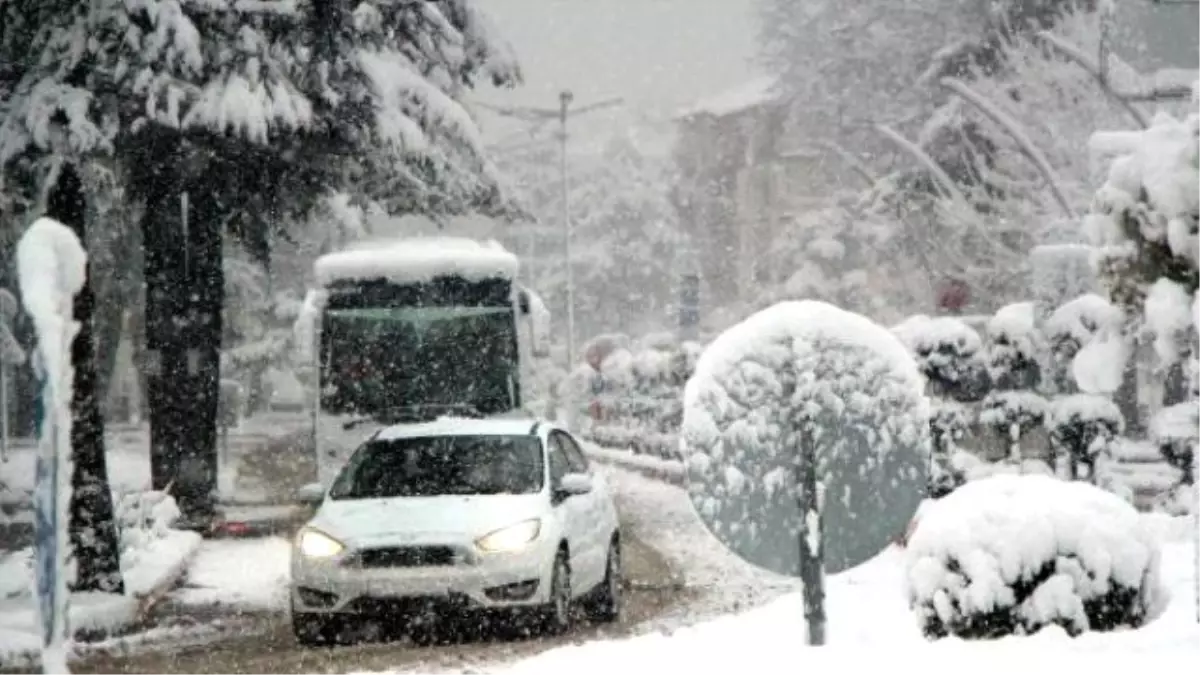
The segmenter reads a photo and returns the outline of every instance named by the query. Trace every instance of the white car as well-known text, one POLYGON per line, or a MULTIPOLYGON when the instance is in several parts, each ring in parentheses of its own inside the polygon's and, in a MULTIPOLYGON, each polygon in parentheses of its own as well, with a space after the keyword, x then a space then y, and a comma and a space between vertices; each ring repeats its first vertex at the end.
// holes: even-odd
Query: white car
POLYGON ((621 611, 621 544, 617 513, 603 477, 592 470, 577 441, 561 427, 533 420, 444 418, 434 422, 391 426, 378 432, 354 452, 325 493, 318 484, 302 489, 302 500, 320 503, 313 518, 297 533, 291 559, 291 603, 294 632, 302 644, 322 644, 334 641, 349 621, 404 621, 420 615, 459 615, 477 610, 531 610, 543 629, 556 633, 568 629, 578 602, 595 621, 616 621, 621 611))

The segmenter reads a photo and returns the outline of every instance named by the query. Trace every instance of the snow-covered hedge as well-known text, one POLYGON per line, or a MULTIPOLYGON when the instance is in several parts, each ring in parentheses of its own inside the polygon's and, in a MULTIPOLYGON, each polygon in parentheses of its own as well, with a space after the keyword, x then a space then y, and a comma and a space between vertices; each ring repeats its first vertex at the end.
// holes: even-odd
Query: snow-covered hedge
POLYGON ((694 368, 702 348, 698 343, 680 342, 670 333, 653 333, 636 340, 616 334, 598 336, 589 341, 584 351, 590 361, 600 363, 598 371, 587 365, 580 365, 564 380, 560 388, 573 415, 575 428, 591 440, 607 447, 628 448, 638 453, 673 459, 678 457, 678 431, 682 418, 682 402, 683 386, 694 368))
POLYGON ((1144 528, 1136 511, 1117 496, 1085 483, 1059 481, 1051 477, 998 475, 966 484, 950 495, 924 507, 908 538, 906 576, 910 604, 923 631, 929 637, 991 638, 1014 634, 1028 634, 1055 624, 1071 634, 1141 626, 1156 615, 1165 600, 1159 581, 1159 546, 1153 534, 1144 528))

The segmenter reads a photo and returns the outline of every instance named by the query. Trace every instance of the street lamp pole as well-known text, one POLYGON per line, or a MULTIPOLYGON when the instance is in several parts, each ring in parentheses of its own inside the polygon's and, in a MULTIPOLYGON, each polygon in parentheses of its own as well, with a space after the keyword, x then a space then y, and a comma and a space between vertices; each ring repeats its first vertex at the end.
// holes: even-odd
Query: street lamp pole
MULTIPOLYGON (((559 123, 561 197, 564 245, 567 317, 567 345, 566 354, 568 371, 573 365, 575 357, 575 314, 573 256, 572 248, 573 226, 570 216, 567 134, 568 117, 622 104, 623 98, 612 98, 571 109, 574 97, 571 91, 565 90, 559 93, 559 105, 557 109, 525 107, 505 107, 479 102, 477 104, 498 114, 522 120, 539 126, 556 118, 559 123)), ((531 253, 533 248, 532 241, 530 247, 531 253)))
POLYGON ((565 90, 560 93, 560 108, 559 112, 560 130, 560 167, 562 214, 564 233, 564 246, 567 316, 567 342, 566 355, 568 371, 575 365, 575 307, 573 257, 572 253, 573 225, 570 213, 568 161, 568 135, 567 125, 569 114, 569 108, 574 96, 570 91, 565 90))

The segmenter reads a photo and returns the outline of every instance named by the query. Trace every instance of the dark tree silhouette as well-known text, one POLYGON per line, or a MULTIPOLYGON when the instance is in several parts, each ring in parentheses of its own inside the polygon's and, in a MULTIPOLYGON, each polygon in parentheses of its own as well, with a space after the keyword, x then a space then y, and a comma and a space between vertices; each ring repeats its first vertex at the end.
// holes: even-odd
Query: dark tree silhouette
MULTIPOLYGON (((124 593, 124 588, 119 561, 119 542, 111 490, 107 472, 103 423, 97 386, 92 326, 94 299, 89 280, 74 299, 74 316, 81 326, 71 345, 71 360, 74 371, 71 439, 73 466, 70 508, 70 537, 77 565, 74 590, 124 593)), ((74 165, 64 163, 47 200, 46 215, 68 226, 86 247, 85 200, 82 183, 74 165)))

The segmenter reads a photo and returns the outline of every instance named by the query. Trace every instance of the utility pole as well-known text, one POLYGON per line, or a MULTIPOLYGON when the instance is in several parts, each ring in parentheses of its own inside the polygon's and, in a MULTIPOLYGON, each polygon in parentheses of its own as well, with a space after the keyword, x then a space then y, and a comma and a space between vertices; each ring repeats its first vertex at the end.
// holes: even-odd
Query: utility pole
POLYGON ((561 156, 560 167, 562 211, 564 233, 564 248, 567 307, 567 332, 568 340, 566 352, 567 368, 569 373, 575 363, 574 352, 576 342, 575 327, 574 278, 572 248, 573 226, 570 214, 568 161, 567 152, 568 133, 567 128, 570 105, 573 99, 573 94, 567 90, 560 92, 560 132, 559 136, 561 156))
MULTIPOLYGON (((566 366, 569 371, 575 363, 575 309, 573 255, 572 251, 573 225, 570 214, 568 155, 568 122, 570 117, 621 104, 624 100, 620 98, 607 99, 578 108, 570 109, 574 98, 572 91, 564 90, 559 93, 559 107, 554 109, 527 107, 504 107, 478 103, 482 107, 505 116, 540 125, 551 119, 557 119, 559 123, 561 202, 561 213, 564 241, 563 249, 565 266, 567 331, 566 366)), ((531 241, 530 250, 534 247, 531 241)))

